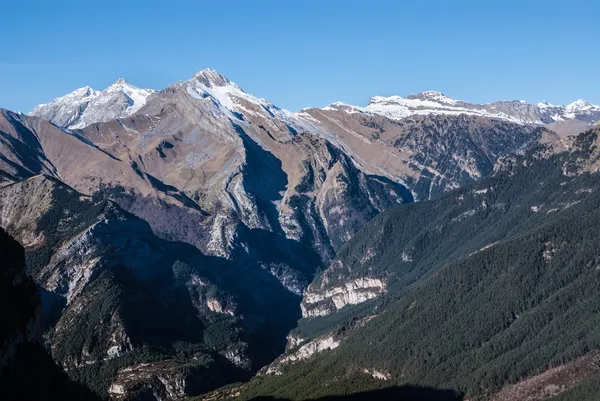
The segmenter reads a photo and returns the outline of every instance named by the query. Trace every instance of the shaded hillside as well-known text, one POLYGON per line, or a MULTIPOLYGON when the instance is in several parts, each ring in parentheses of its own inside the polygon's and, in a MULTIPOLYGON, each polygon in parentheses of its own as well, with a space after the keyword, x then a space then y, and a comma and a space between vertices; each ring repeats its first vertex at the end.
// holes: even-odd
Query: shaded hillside
POLYGON ((25 245, 27 270, 41 289, 44 309, 42 316, 47 328, 46 335, 53 357, 74 376, 103 395, 108 391, 120 396, 145 391, 159 395, 165 393, 172 397, 199 393, 230 382, 242 379, 271 360, 283 350, 285 335, 299 316, 299 297, 285 289, 271 273, 249 262, 245 265, 235 264, 220 258, 206 256, 190 245, 166 241, 155 236, 147 223, 124 211, 113 202, 84 196, 50 176, 36 176, 0 189, 0 224, 25 245), (145 373, 130 376, 126 367, 134 367, 146 362, 145 373))
MULTIPOLYGON (((424 387, 412 386, 403 386, 401 387, 392 387, 384 389, 368 391, 360 393, 352 393, 347 395, 335 396, 331 396, 313 399, 316 401, 368 401, 372 400, 393 401, 461 401, 462 397, 454 391, 448 390, 438 390, 424 387)), ((266 396, 253 398, 252 401, 287 401, 285 399, 266 396)))
POLYGON ((70 380, 61 368, 55 364, 42 345, 42 334, 40 298, 31 279, 25 275, 24 249, 0 227, 0 317, 2 324, 0 331, 0 399, 8 401, 26 400, 37 401, 47 400, 82 401, 93 401, 98 398, 86 388, 70 380))

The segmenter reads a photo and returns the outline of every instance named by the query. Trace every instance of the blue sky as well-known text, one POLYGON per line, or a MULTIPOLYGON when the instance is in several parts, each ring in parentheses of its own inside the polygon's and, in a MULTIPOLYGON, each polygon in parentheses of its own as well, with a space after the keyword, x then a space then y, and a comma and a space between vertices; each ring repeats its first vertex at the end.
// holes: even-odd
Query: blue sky
POLYGON ((563 104, 581 98, 600 105, 600 1, 426 1, 340 1, 336 0, 304 1, 177 1, 119 1, 21 0, 2 5, 3 18, 0 26, 3 48, 0 57, 0 107, 27 112, 36 105, 86 85, 102 90, 120 76, 137 86, 160 89, 176 81, 187 79, 203 68, 210 67, 220 71, 247 91, 270 100, 278 106, 294 110, 311 106, 324 106, 335 101, 365 105, 373 95, 406 95, 426 90, 439 90, 449 96, 475 102, 515 99, 537 102, 543 100, 563 104))

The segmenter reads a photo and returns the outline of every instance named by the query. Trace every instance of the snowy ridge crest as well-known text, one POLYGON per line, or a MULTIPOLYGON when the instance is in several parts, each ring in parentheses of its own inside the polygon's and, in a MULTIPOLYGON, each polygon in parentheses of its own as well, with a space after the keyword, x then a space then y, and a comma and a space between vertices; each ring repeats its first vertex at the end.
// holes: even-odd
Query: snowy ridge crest
POLYGON ((350 105, 339 102, 333 103, 322 110, 338 110, 350 113, 367 113, 384 116, 392 119, 398 120, 413 116, 436 114, 443 115, 458 115, 463 114, 500 119, 522 124, 537 124, 541 125, 576 119, 590 124, 600 121, 600 106, 592 104, 584 100, 578 100, 566 106, 560 105, 556 106, 546 102, 541 102, 537 104, 530 104, 523 100, 505 101, 483 104, 475 104, 449 97, 440 92, 434 91, 427 91, 416 94, 410 95, 405 98, 400 96, 375 96, 371 98, 367 106, 363 107, 350 105))

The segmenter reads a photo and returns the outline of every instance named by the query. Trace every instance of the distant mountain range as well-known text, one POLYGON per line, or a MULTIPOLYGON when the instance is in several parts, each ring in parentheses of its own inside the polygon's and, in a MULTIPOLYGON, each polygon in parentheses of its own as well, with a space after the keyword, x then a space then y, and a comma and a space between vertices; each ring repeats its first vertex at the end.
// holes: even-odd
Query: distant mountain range
POLYGON ((548 124, 570 120, 579 120, 588 123, 594 123, 600 120, 600 106, 594 105, 584 100, 578 100, 566 106, 555 106, 543 101, 537 104, 530 104, 524 101, 500 101, 487 104, 475 104, 447 97, 442 93, 434 91, 427 91, 404 98, 399 96, 384 97, 380 96, 372 97, 366 107, 360 107, 337 103, 332 104, 328 109, 341 109, 351 112, 364 112, 378 114, 397 120, 416 115, 423 115, 438 114, 453 115, 466 114, 500 119, 523 124, 548 124))

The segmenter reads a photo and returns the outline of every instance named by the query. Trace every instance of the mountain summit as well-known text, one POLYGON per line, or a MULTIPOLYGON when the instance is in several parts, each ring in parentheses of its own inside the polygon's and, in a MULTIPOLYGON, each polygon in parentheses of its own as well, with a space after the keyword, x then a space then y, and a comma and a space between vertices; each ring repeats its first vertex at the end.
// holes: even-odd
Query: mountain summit
POLYGON ((62 97, 56 98, 48 103, 37 106, 30 114, 45 119, 62 128, 76 129, 84 127, 93 123, 108 121, 113 119, 126 117, 134 113, 144 105, 147 99, 154 91, 150 89, 141 89, 127 82, 122 78, 120 78, 103 91, 98 91, 88 86, 76 90, 62 97))
MULTIPOLYGON (((218 71, 208 68, 205 69, 195 74, 193 78, 201 82, 208 87, 219 86, 226 86, 232 84, 232 83, 228 78, 218 72, 218 71)), ((236 83, 232 85, 237 86, 236 83)))

